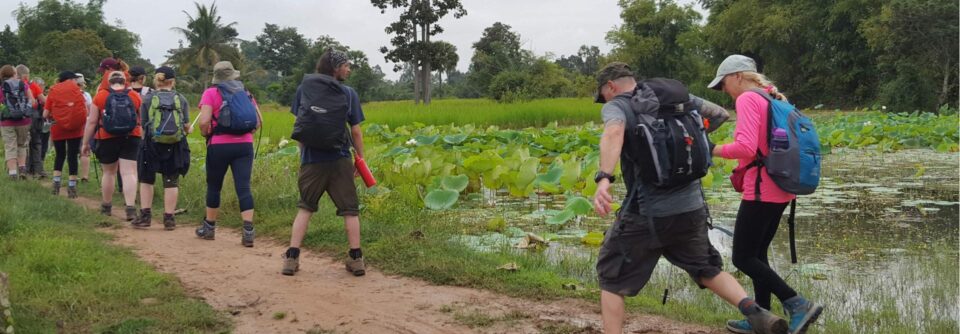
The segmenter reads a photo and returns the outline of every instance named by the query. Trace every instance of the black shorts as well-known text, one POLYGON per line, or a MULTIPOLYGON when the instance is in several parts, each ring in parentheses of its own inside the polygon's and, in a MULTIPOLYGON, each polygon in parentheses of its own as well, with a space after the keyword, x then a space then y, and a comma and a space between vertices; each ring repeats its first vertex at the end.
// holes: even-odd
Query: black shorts
POLYGON ((297 207, 313 212, 318 211, 318 202, 324 193, 329 193, 331 199, 337 208, 336 215, 341 216, 359 216, 359 203, 356 186, 354 182, 355 167, 350 158, 343 158, 334 161, 308 164, 301 165, 298 180, 298 186, 301 197, 297 207))
POLYGON ((613 224, 607 232, 599 253, 597 267, 600 286, 602 290, 625 296, 635 296, 648 282, 661 255, 674 265, 686 271, 700 287, 704 288, 699 279, 716 277, 722 270, 722 260, 718 252, 710 243, 708 235, 707 216, 705 208, 672 216, 652 219, 660 243, 660 247, 649 247, 652 234, 646 217, 627 214, 613 224))
POLYGON ((136 161, 137 159, 141 138, 137 137, 114 137, 116 138, 103 139, 98 141, 95 153, 99 162, 103 164, 111 164, 116 162, 120 159, 136 161))

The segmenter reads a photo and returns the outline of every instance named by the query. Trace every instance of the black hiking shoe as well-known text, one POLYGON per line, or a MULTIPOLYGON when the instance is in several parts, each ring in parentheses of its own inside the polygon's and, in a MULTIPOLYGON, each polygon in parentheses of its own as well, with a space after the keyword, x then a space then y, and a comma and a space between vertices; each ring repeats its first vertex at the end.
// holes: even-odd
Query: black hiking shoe
POLYGON ((73 199, 77 198, 78 196, 77 190, 76 186, 68 186, 67 191, 68 198, 73 199))
POLYGON ((241 229, 242 235, 241 244, 245 247, 253 247, 254 245, 255 232, 253 228, 251 227, 248 231, 247 226, 245 226, 241 229))
POLYGON ((135 206, 127 206, 125 207, 126 219, 128 221, 132 221, 136 218, 137 214, 137 210, 135 206))
POLYGON ((59 181, 53 181, 52 184, 52 194, 56 196, 59 195, 61 186, 61 182, 59 181))
POLYGON ((145 229, 150 227, 152 219, 152 214, 141 209, 140 215, 131 222, 131 226, 135 228, 141 229, 145 229))
POLYGON ((205 218, 202 222, 201 226, 196 229, 196 235, 200 238, 206 240, 215 240, 215 232, 216 226, 210 224, 205 218))
POLYGON ((176 224, 175 219, 173 215, 166 215, 165 213, 163 220, 164 229, 168 231, 172 231, 176 228, 176 224))
POLYGON ((103 203, 101 204, 100 213, 103 215, 108 216, 112 216, 112 204, 108 203, 103 203))

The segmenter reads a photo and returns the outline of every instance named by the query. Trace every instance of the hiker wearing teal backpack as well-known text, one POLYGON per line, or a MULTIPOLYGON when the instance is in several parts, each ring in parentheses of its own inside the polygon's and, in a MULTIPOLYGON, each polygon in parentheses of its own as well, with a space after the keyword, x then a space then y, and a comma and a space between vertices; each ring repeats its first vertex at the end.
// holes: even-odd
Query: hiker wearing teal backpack
MULTIPOLYGON (((741 55, 732 55, 724 60, 719 67, 715 78, 707 87, 725 92, 735 100, 737 119, 733 143, 713 147, 713 155, 728 159, 737 159, 739 163, 731 178, 734 188, 743 194, 735 224, 732 259, 735 266, 753 280, 757 304, 769 310, 771 304, 771 293, 777 296, 790 318, 789 333, 804 333, 823 311, 823 307, 805 299, 786 283, 769 265, 768 249, 776 233, 783 213, 789 202, 795 205, 796 194, 811 194, 819 182, 819 142, 811 121, 798 112, 766 77, 757 71, 755 60, 741 55)), ((746 320, 730 320, 727 328, 734 333, 753 333, 754 330, 746 320)))
POLYGON ((204 92, 201 99, 199 123, 202 135, 207 138, 206 173, 207 192, 206 197, 206 215, 195 235, 202 239, 211 240, 215 238, 216 221, 218 216, 221 191, 227 169, 231 169, 243 222, 241 244, 246 247, 253 247, 254 239, 254 200, 250 184, 254 159, 253 132, 260 128, 262 120, 256 101, 238 79, 240 74, 229 61, 221 61, 214 65, 213 74, 213 85, 204 92))
POLYGON ((152 220, 152 207, 156 175, 161 173, 164 190, 163 225, 165 230, 173 230, 176 226, 174 217, 179 191, 178 185, 179 177, 187 174, 190 164, 190 152, 186 137, 192 130, 189 120, 188 102, 185 97, 174 89, 176 74, 172 68, 164 66, 156 69, 153 81, 155 88, 144 95, 141 110, 141 122, 144 126, 144 138, 138 158, 138 174, 140 186, 140 214, 132 223, 133 228, 149 228, 152 220))

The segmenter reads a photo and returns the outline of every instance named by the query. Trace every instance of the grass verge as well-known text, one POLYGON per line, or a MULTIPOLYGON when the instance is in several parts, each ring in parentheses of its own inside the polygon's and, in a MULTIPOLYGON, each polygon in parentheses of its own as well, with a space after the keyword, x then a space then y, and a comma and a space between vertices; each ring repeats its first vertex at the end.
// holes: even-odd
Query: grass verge
POLYGON ((64 199, 52 196, 35 182, 12 182, 4 178, 0 180, 0 245, 0 270, 10 274, 11 298, 17 333, 85 333, 92 332, 115 333, 205 333, 229 331, 231 326, 226 318, 201 301, 188 297, 174 277, 157 272, 147 264, 141 262, 127 249, 109 244, 109 237, 96 231, 94 227, 109 224, 107 220, 64 199))

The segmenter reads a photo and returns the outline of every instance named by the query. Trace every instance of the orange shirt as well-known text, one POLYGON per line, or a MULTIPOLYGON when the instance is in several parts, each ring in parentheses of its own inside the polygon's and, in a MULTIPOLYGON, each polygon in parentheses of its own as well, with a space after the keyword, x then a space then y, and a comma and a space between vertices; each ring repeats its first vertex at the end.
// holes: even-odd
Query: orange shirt
MULTIPOLYGON (((99 90, 93 100, 93 103, 97 108, 100 113, 101 118, 100 122, 101 126, 98 132, 96 133, 95 138, 99 140, 117 137, 106 132, 102 126, 102 118, 105 112, 105 106, 107 98, 110 94, 110 90, 99 90)), ((142 101, 140 95, 133 90, 129 90, 128 95, 132 100, 137 113, 137 122, 138 124, 130 134, 133 137, 142 137, 142 128, 140 122, 141 119, 140 114, 140 110, 142 101)))
MULTIPOLYGON (((109 73, 113 72, 115 70, 111 70, 106 72, 105 72, 100 84, 98 86, 97 91, 108 90, 110 86, 108 78, 109 73)), ((126 83, 125 84, 129 85, 131 78, 130 74, 124 70, 123 74, 124 73, 126 79, 126 83)))

